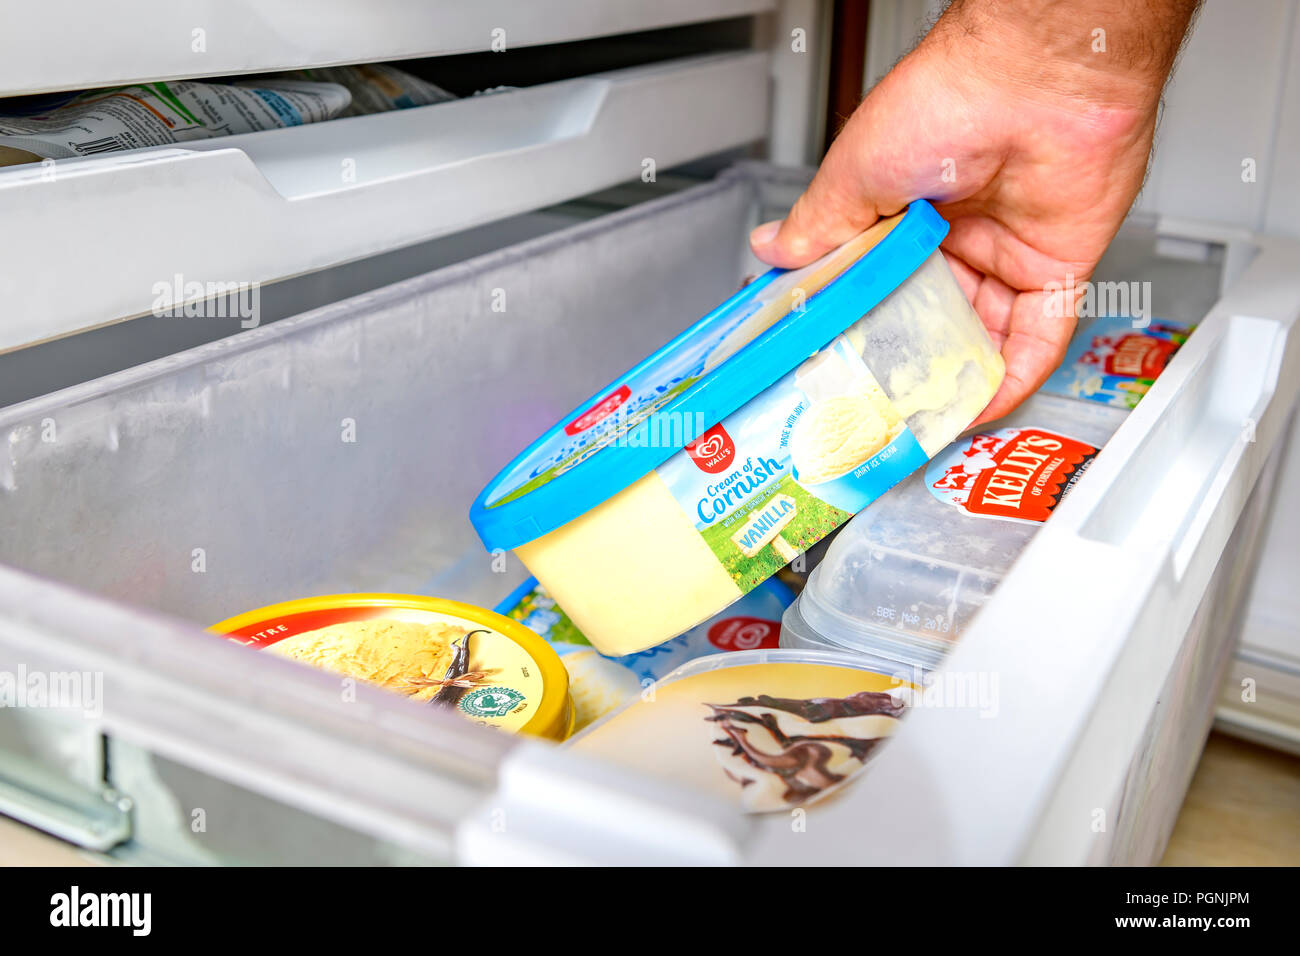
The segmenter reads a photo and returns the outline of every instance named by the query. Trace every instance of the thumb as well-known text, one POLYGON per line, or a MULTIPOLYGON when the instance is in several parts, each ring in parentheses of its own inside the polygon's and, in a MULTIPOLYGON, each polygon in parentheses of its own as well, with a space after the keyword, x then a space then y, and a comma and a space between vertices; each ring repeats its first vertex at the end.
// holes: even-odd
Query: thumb
POLYGON ((871 134, 870 96, 836 138, 807 190, 800 196, 785 219, 759 225, 750 235, 751 248, 756 257, 770 265, 788 269, 803 266, 858 235, 883 215, 891 215, 906 206, 908 198, 895 195, 899 190, 877 180, 874 170, 896 166, 893 162, 877 163, 871 144, 883 138, 871 134))

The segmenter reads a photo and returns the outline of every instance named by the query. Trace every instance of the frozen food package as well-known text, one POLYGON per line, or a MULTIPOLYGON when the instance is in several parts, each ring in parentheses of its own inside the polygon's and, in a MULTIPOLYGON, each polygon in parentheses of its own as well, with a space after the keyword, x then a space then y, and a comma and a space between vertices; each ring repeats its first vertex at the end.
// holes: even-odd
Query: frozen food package
POLYGON ((616 657, 652 648, 696 626, 735 602, 927 461, 975 418, 997 390, 1004 373, 1001 357, 937 249, 948 226, 929 204, 920 200, 801 270, 768 272, 592 397, 535 441, 487 485, 470 510, 471 520, 488 549, 513 549, 599 651, 616 657))
POLYGON ((389 64, 372 64, 304 69, 240 80, 240 84, 258 85, 264 80, 289 79, 332 83, 345 87, 351 95, 351 104, 339 116, 366 115, 439 103, 458 99, 455 95, 406 71, 389 64))
POLYGON ((574 711, 568 689, 568 673, 552 648, 532 631, 495 612, 461 602, 424 596, 381 593, 354 593, 295 599, 247 612, 214 625, 210 630, 233 642, 376 686, 494 729, 562 740, 572 732, 574 711))
MULTIPOLYGON (((1084 475, 1103 445, 1126 419, 1130 405, 1093 401, 1091 394, 1069 399, 1044 388, 1006 417, 963 436, 935 455, 927 466, 858 514, 841 530, 783 620, 782 647, 828 648, 867 653, 921 668, 932 667, 967 628, 1034 535, 1084 475)), ((1147 366, 1153 378, 1191 329, 1173 322, 1153 321, 1154 336, 1169 335, 1173 347, 1155 346, 1165 359, 1147 366)), ((1090 342, 1095 331, 1086 328, 1078 337, 1090 342)))
POLYGON ((188 81, 158 82, 47 97, 23 98, 20 115, 3 115, 4 104, 0 102, 0 166, 98 155, 109 152, 175 144, 201 139, 288 127, 327 120, 344 114, 352 100, 347 87, 336 83, 287 79, 267 76, 255 86, 188 81))
POLYGON ((828 796, 858 775, 898 727, 915 687, 885 673, 875 671, 854 656, 820 651, 758 650, 710 656, 694 660, 655 683, 650 691, 573 737, 568 745, 576 751, 716 795, 748 813, 786 812, 805 807, 828 796))
POLYGON ((575 732, 582 729, 610 711, 636 698, 648 687, 690 659, 720 653, 778 647, 781 615, 795 597, 788 587, 772 578, 718 615, 663 644, 638 653, 617 657, 603 657, 591 644, 536 579, 530 578, 497 606, 497 612, 516 620, 543 637, 556 650, 569 673, 570 689, 575 708, 575 732))
POLYGON ((1184 324, 1162 319, 1139 321, 1127 316, 1102 316, 1083 326, 1073 339, 1064 361, 1043 386, 1043 391, 1127 409, 1135 407, 1192 331, 1184 324))

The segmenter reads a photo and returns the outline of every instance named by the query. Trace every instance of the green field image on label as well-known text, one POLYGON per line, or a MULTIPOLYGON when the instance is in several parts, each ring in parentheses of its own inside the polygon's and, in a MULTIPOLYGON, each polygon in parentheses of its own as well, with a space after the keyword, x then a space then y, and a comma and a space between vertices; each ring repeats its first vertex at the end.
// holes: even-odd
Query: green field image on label
MULTIPOLYGON (((552 603, 549 607, 540 608, 556 617, 544 636, 551 643, 591 646, 587 639, 562 609, 552 603)), ((537 602, 539 595, 536 589, 524 596, 519 603, 508 611, 506 616, 527 626, 527 620, 534 611, 539 609, 537 602)))
POLYGON ((779 483, 753 502, 699 533, 742 592, 748 592, 850 518, 852 514, 835 508, 803 489, 791 475, 786 475, 779 483), (793 501, 793 513, 785 511, 784 504, 768 512, 773 519, 769 528, 755 527, 755 519, 781 497, 793 501), (746 548, 745 540, 761 546, 746 548))

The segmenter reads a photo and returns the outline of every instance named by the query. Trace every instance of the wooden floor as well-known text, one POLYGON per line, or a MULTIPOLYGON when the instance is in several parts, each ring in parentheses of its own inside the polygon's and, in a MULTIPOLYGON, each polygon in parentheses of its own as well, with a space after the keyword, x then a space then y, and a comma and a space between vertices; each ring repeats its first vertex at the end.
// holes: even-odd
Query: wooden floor
POLYGON ((68 844, 22 825, 8 818, 0 817, 0 867, 29 866, 85 866, 94 865, 95 861, 93 857, 80 851, 68 844))
POLYGON ((1209 738, 1161 865, 1167 866, 1272 865, 1300 866, 1300 758, 1215 733, 1209 738))

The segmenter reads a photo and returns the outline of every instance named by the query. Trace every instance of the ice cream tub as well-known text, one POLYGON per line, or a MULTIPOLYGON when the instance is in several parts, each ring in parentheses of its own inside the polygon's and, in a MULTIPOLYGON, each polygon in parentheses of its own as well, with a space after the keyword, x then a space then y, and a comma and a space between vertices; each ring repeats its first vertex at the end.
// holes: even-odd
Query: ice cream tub
POLYGON ((1069 397, 1127 409, 1134 408, 1191 333, 1191 327, 1183 323, 1164 319, 1140 320, 1125 316, 1103 316, 1095 319, 1075 335, 1062 364, 1045 383, 1043 390, 1069 397))
POLYGON ((1083 478, 1102 447, 1127 416, 1125 410, 1038 393, 1009 416, 958 439, 934 456, 928 465, 862 511, 840 531, 783 620, 781 646, 793 648, 823 647, 865 653, 926 669, 935 667, 971 624, 1032 538, 1083 478))
POLYGON ((605 760, 714 794, 751 813, 794 810, 823 799, 856 777, 897 729, 915 686, 869 667, 853 656, 823 651, 753 650, 698 658, 661 679, 644 695, 574 736, 567 747, 605 760))
POLYGON ((568 672, 575 713, 575 733, 613 710, 633 700, 661 678, 692 659, 717 653, 779 647, 782 614, 795 597, 789 587, 775 579, 769 579, 715 616, 660 645, 619 658, 601 655, 540 583, 530 577, 495 608, 543 637, 558 653, 568 672))
POLYGON ((210 630, 235 642, 384 688, 415 700, 452 711, 466 719, 502 730, 562 740, 572 732, 573 712, 567 670, 547 642, 516 621, 489 610, 451 600, 402 594, 358 593, 292 600, 251 611, 215 624, 210 630))
POLYGON ((996 392, 1004 372, 1000 356, 937 249, 948 227, 928 203, 919 201, 801 270, 770 270, 641 363, 602 389, 535 441, 488 484, 471 507, 470 518, 488 549, 513 549, 599 652, 616 657, 651 648, 703 622, 740 598, 928 460, 972 421, 996 392))

